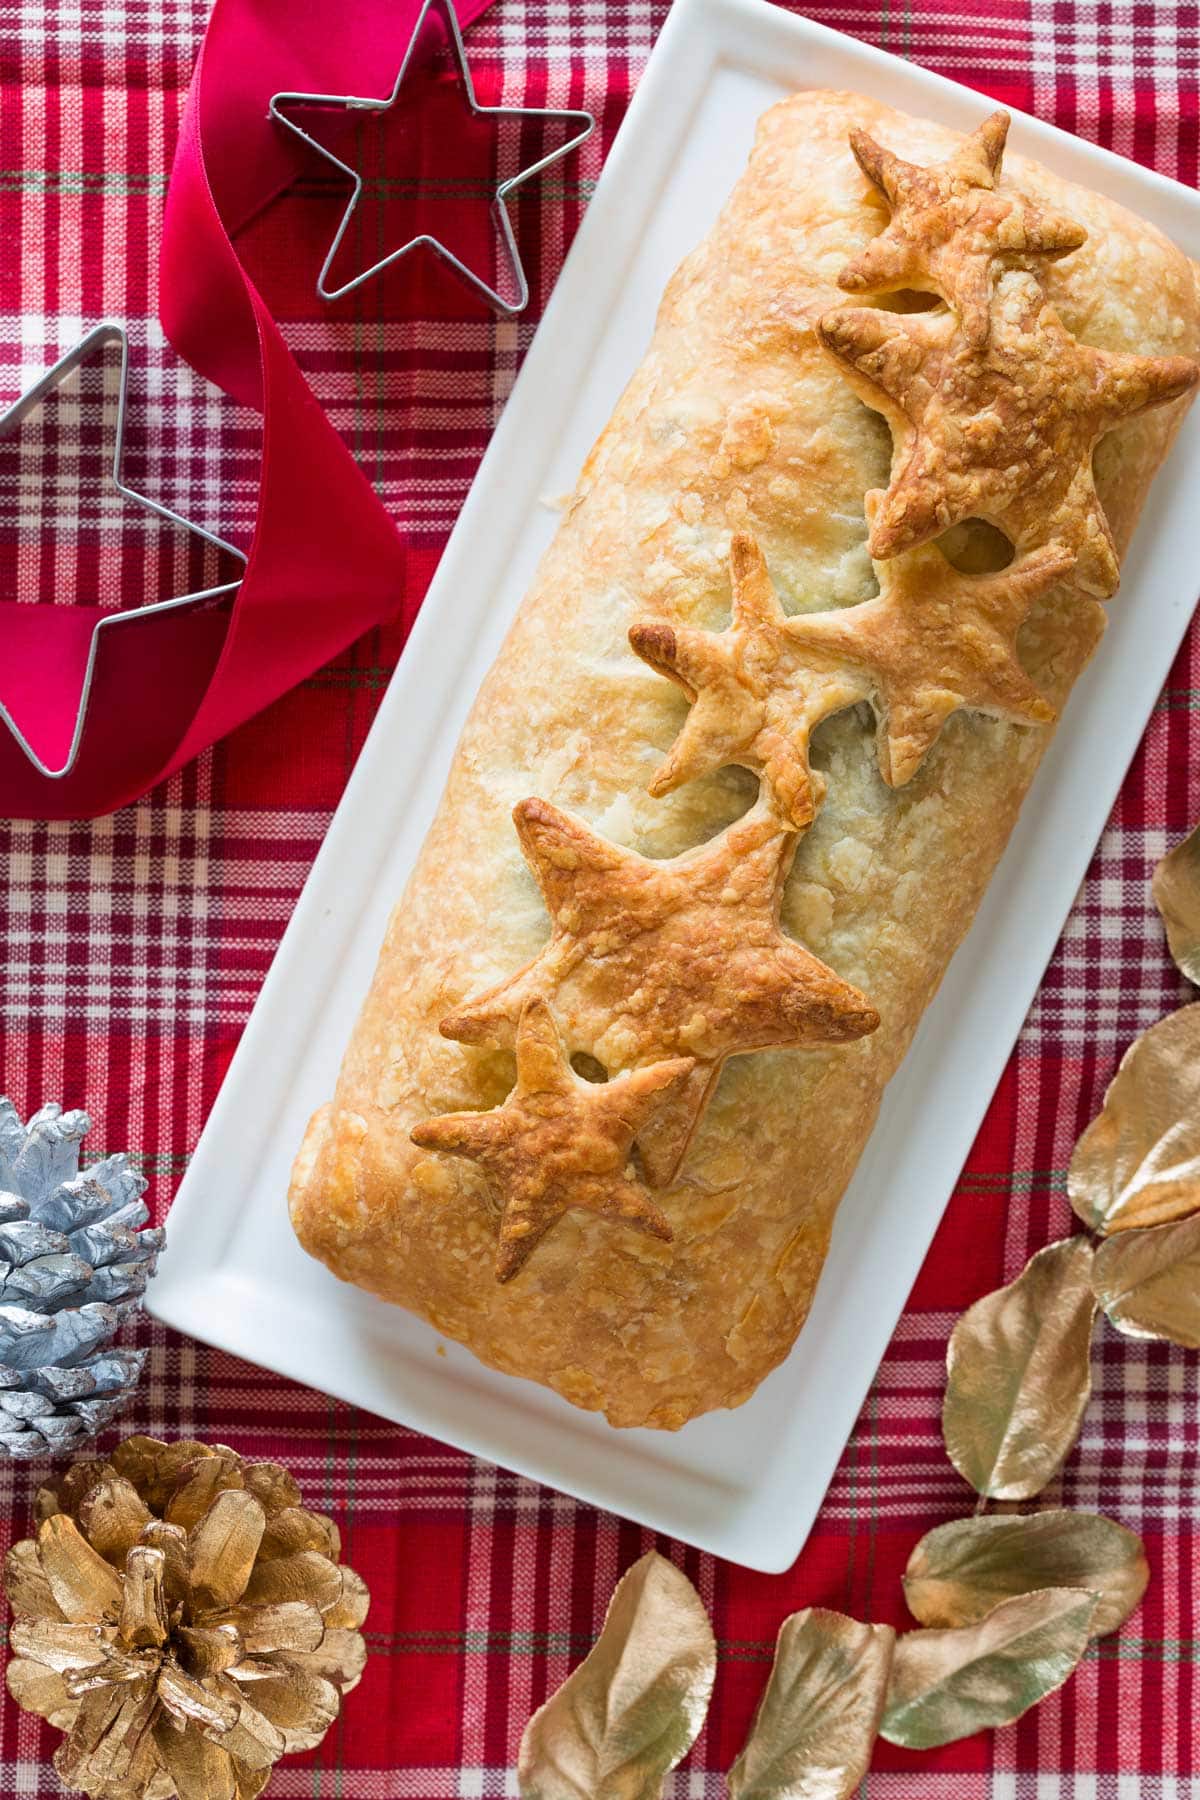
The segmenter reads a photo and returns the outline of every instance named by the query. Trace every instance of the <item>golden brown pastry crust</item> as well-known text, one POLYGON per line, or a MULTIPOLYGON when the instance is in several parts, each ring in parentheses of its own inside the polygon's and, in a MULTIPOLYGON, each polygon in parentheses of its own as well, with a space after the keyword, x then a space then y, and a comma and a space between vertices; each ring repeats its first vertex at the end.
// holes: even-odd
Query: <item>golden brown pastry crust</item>
POLYGON ((909 289, 935 291, 950 305, 971 348, 982 348, 991 330, 990 306, 994 282, 1001 269, 1014 268, 1038 272, 1043 259, 1056 259, 1081 247, 1087 233, 1076 220, 1054 212, 1032 195, 998 190, 1010 116, 999 110, 957 146, 948 159, 929 167, 909 163, 856 126, 847 138, 861 169, 888 204, 890 223, 839 273, 839 285, 848 292, 880 294, 909 289))
POLYGON ((631 1161, 634 1141, 669 1095, 692 1074, 695 1064, 691 1057, 659 1061, 624 1072, 605 1082, 587 1081, 574 1072, 549 1003, 537 994, 524 1001, 515 1030, 516 1084, 504 1105, 487 1110, 450 1113, 419 1122, 410 1135, 415 1145, 473 1159, 488 1172, 500 1210, 496 1270, 499 1281, 516 1276, 541 1238, 571 1208, 581 1207, 666 1241, 672 1240, 671 1227, 638 1178, 631 1161))
POLYGON ((1067 545, 1077 558, 1072 582, 1102 598, 1114 592, 1119 578, 1118 554, 1093 480, 1092 459, 1097 441, 1123 421, 1191 391, 1196 379, 1192 358, 1114 354, 1079 341, 1068 331, 1032 274, 1010 274, 998 280, 991 308, 991 328, 982 351, 968 346, 951 312, 892 315, 875 307, 835 309, 819 322, 819 336, 867 402, 885 415, 897 441, 897 460, 871 520, 869 543, 874 557, 892 557, 927 541, 968 519, 979 516, 1004 531, 1020 551, 1054 541, 1067 545))
POLYGON ((531 798, 513 811, 518 837, 550 913, 550 940, 524 969, 450 1013, 439 1025, 443 1034, 467 1044, 511 1045, 525 1004, 534 996, 550 1000, 574 1050, 595 1058, 607 1072, 641 1066, 665 1054, 691 1057, 694 1066, 671 1102, 665 1100, 637 1134, 642 1162, 656 1187, 674 1179, 728 1056, 774 1048, 846 1043, 876 1029, 879 1016, 864 996, 779 929, 779 914, 796 841, 765 806, 757 806, 705 846, 661 862, 612 843, 543 801, 531 798))
MULTIPOLYGON (((909 782, 951 714, 964 706, 998 717, 1045 725, 1056 713, 1020 666, 1016 638, 1033 605, 1070 572, 1075 558, 1057 543, 1042 546, 996 574, 961 575, 934 544, 875 564, 880 595, 855 607, 790 617, 784 614, 761 552, 749 534, 735 533, 731 545, 731 624, 722 634, 654 623, 630 628, 630 643, 645 660, 678 682, 694 703, 686 724, 648 790, 659 796, 699 776, 733 763, 758 773, 780 816, 798 828, 808 825, 825 786, 808 765, 812 732, 823 719, 863 700, 878 713, 878 755, 881 774, 890 787, 909 782)), ((868 522, 878 497, 868 494, 868 522)))
MULTIPOLYGON (((466 725, 444 798, 390 931, 331 1104, 315 1114, 293 1174, 291 1213, 302 1243, 340 1275, 416 1311, 497 1367, 544 1382, 620 1425, 678 1426, 701 1411, 741 1403, 789 1349, 810 1305, 836 1206, 873 1122, 881 1093, 972 916, 1048 738, 1048 728, 955 711, 909 784, 892 790, 881 778, 864 706, 824 720, 812 741, 826 799, 796 850, 783 898, 783 926, 879 1010, 878 1031, 837 1048, 772 1050, 729 1059, 675 1183, 654 1196, 674 1235, 670 1244, 575 1207, 547 1233, 514 1282, 494 1282, 498 1219, 485 1174, 470 1161, 413 1146, 408 1133, 430 1115, 500 1106, 514 1085, 512 1051, 448 1042, 437 1025, 527 966, 544 968, 550 924, 509 815, 531 797, 640 857, 693 857, 754 802, 754 778, 730 766, 656 799, 645 790, 687 718, 687 699, 628 648, 631 625, 720 632, 728 624, 730 537, 752 534, 789 615, 846 606, 874 595, 863 494, 889 484, 890 439, 817 340, 817 321, 847 300, 837 277, 888 224, 886 208, 845 147, 856 126, 918 166, 946 161, 962 144, 955 134, 855 95, 807 93, 765 115, 750 166, 710 235, 669 283, 652 346, 586 464, 566 516, 466 725)), ((1038 270, 1058 319, 1087 346, 1116 355, 1196 355, 1200 320, 1191 265, 1153 230, 1109 202, 1010 154, 1001 183, 1087 228, 1084 247, 1038 270)), ((1182 411, 1177 402, 1123 423, 1098 446, 1095 478, 1116 546, 1122 550, 1182 411)), ((1100 606, 1058 587, 1035 606, 1018 639, 1024 670, 1057 709, 1103 629, 1100 606)), ((1029 280, 1018 268, 996 276, 997 289, 1029 280)), ((678 1038, 656 1054, 692 1053, 678 1038)))

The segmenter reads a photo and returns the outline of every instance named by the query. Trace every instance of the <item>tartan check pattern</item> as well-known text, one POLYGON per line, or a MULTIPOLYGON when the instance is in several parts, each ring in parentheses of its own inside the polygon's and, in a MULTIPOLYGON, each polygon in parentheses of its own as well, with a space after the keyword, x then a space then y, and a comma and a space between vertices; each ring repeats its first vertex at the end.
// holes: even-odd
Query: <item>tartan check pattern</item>
MULTIPOLYGON (((0 1081, 23 1109, 56 1097, 94 1113, 93 1152, 136 1146, 162 1219, 401 647, 397 627, 379 629, 134 808, 95 823, 0 825, 0 1081)), ((1168 960, 1147 888, 1154 861, 1200 811, 1200 638, 1194 634, 1174 670, 808 1546, 788 1576, 760 1577, 671 1546, 715 1615, 722 1667, 706 1733, 666 1790, 673 1800, 717 1800, 766 1675, 776 1629, 787 1611, 814 1602, 903 1625, 899 1576, 917 1534, 971 1506, 940 1445, 938 1419, 945 1340, 957 1312, 1069 1226, 1064 1175, 1072 1147, 1130 1038, 1189 995, 1168 960)), ((335 1512, 373 1593, 368 1674, 321 1750, 280 1765, 269 1790, 281 1800, 442 1800, 517 1793, 512 1764, 525 1719, 591 1644, 617 1574, 648 1546, 640 1529, 145 1323, 149 1370, 125 1428, 216 1439, 293 1466, 311 1503, 335 1512)), ((255 420, 191 375, 165 346, 155 318, 156 242, 177 118, 205 21, 202 0, 9 0, 0 13, 0 391, 8 399, 100 316, 126 316, 133 345, 128 477, 187 517, 245 543, 254 515, 255 420)), ((425 268, 383 318, 377 291, 321 316, 302 266, 330 202, 315 183, 282 233, 269 214, 251 230, 251 254, 297 356, 400 525, 414 604, 429 578, 666 9, 656 0, 501 0, 467 35, 482 100, 592 108, 602 127, 582 154, 518 196, 514 218, 535 299, 520 322, 495 321, 425 268)), ((1200 1795, 1199 1362, 1183 1352, 1103 1332, 1095 1356, 1096 1390, 1079 1447, 1045 1502, 1104 1509, 1146 1535, 1154 1575, 1147 1601, 1123 1632, 1096 1645, 1072 1683, 1011 1729, 919 1757, 881 1745, 862 1792, 871 1800, 1194 1800, 1200 1795)), ((881 0, 874 6, 805 0, 813 16, 1192 183, 1197 179, 1200 6, 1167 0, 881 0)), ((47 604, 95 566, 73 566, 72 506, 121 604, 183 574, 141 519, 135 530, 103 509, 98 402, 0 447, 0 560, 24 597, 47 604)), ((54 1732, 6 1702, 0 1720, 0 1796, 52 1796, 54 1732)), ((0 1466, 3 1542, 26 1531, 37 1468, 0 1466)))

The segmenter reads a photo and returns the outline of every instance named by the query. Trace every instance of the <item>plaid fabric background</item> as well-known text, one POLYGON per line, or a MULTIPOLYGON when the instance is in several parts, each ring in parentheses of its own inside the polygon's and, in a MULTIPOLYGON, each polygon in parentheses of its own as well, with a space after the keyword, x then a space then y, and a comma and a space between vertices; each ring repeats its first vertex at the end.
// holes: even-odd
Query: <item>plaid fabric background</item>
MULTIPOLYGON (((0 825, 0 1083, 24 1109, 50 1098, 87 1106, 96 1120, 90 1151, 136 1148, 163 1217, 401 646, 395 629, 376 633, 138 806, 91 825, 0 825)), ((212 1438, 292 1465, 312 1503, 340 1514, 351 1559, 373 1590, 368 1675, 320 1752, 281 1764, 271 1794, 361 1800, 516 1794, 512 1763, 525 1719, 590 1645, 617 1574, 647 1546, 638 1529, 146 1324, 153 1356, 128 1428, 212 1438)), ((723 1660, 708 1730, 667 1793, 714 1799, 745 1731, 784 1614, 813 1602, 903 1624, 898 1576, 917 1534, 971 1505, 939 1446, 938 1416, 944 1343, 955 1314, 1069 1225, 1063 1185, 1069 1152, 1129 1039, 1187 996, 1166 957, 1147 889, 1152 863, 1200 810, 1199 637, 1176 665, 1054 961, 804 1555, 785 1578, 759 1577, 674 1548, 713 1611, 723 1660)), ((202 0, 13 0, 0 14, 0 389, 8 397, 102 315, 127 316, 135 345, 129 476, 190 517, 245 542, 254 513, 255 421, 206 388, 165 349, 154 317, 157 232, 180 105, 206 18, 202 0)), ((428 273, 413 276, 408 308, 380 322, 378 294, 320 320, 294 246, 265 221, 252 246, 281 319, 323 402, 366 464, 407 539, 411 598, 423 592, 665 10, 656 0, 500 0, 468 37, 483 100, 589 106, 603 126, 582 156, 521 195, 516 216, 535 301, 520 323, 496 322, 428 273)), ((919 1758, 881 1746, 864 1790, 871 1800, 1174 1800, 1199 1794, 1197 1357, 1103 1332, 1082 1443, 1046 1502, 1104 1509, 1146 1535, 1155 1579, 1143 1608, 1121 1635, 1096 1645, 1073 1683, 1014 1728, 919 1758)), ((817 0, 814 16, 1194 183, 1197 153, 1198 6, 1163 0, 985 0, 973 9, 938 0, 866 7, 817 0)), ((182 572, 159 567, 154 527, 101 514, 95 435, 61 420, 47 457, 35 432, 0 450, 0 553, 30 599, 70 590, 75 484, 93 555, 142 558, 107 590, 125 598, 182 572)), ((0 1795, 54 1795, 54 1732, 4 1704, 0 1795)), ((4 1539, 25 1532, 37 1469, 0 1467, 4 1539)), ((300 196, 298 218, 317 242, 325 226, 300 196)))

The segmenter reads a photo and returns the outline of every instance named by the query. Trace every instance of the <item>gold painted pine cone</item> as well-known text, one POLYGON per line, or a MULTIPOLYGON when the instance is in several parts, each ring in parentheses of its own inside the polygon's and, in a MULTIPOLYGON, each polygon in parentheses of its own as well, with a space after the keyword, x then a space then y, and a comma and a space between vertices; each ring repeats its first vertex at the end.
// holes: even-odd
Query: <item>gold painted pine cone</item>
POLYGON ((246 1462, 228 1447, 134 1436, 118 1445, 107 1462, 80 1462, 37 1496, 38 1533, 12 1546, 5 1567, 5 1588, 13 1613, 7 1681, 16 1702, 68 1733, 54 1759, 63 1781, 98 1800, 248 1800, 262 1792, 279 1757, 317 1746, 364 1669, 367 1591, 359 1575, 339 1564, 340 1540, 334 1520, 305 1510, 293 1477, 278 1464, 246 1462))

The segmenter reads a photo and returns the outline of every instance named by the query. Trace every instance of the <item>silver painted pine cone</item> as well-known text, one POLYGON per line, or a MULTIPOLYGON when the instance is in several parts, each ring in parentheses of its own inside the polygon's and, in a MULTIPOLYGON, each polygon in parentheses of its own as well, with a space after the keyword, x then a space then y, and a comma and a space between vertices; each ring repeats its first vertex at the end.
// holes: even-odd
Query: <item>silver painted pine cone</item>
POLYGON ((150 1215, 141 1197, 147 1184, 121 1153, 79 1170, 80 1143, 91 1126, 87 1113, 46 1105, 24 1125, 9 1099, 0 1099, 0 1454, 23 1458, 71 1452, 109 1423, 125 1403, 140 1377, 146 1351, 114 1347, 113 1340, 122 1321, 137 1309, 164 1242, 162 1229, 143 1229, 150 1215))

